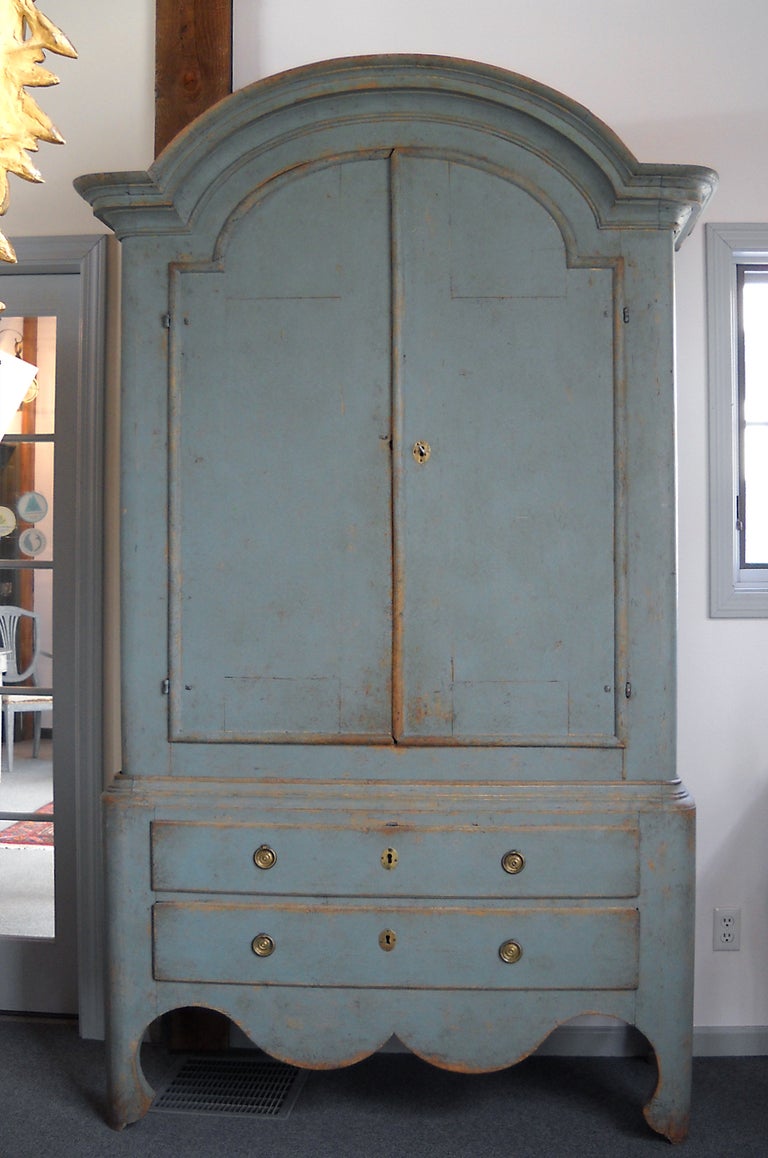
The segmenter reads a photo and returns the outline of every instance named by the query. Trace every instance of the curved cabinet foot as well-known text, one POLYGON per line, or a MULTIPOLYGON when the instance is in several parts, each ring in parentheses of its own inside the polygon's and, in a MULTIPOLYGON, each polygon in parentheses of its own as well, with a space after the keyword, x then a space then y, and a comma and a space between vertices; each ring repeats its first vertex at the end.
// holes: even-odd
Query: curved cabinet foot
POLYGON ((107 1065, 108 1102, 107 1121, 112 1129, 121 1130, 144 1117, 154 1099, 154 1092, 146 1080, 141 1067, 139 1053, 144 1026, 138 1034, 129 1038, 113 1033, 110 1038, 107 1065))
POLYGON ((650 1127, 673 1143, 684 1142, 688 1134, 690 1116, 688 1109, 683 1113, 678 1113, 659 1103, 654 1097, 644 1108, 644 1116, 650 1127))
POLYGON ((658 1068, 658 1081, 653 1095, 643 1109, 644 1116, 650 1127, 673 1143, 683 1142, 688 1134, 690 1114, 691 1078, 691 1058, 689 1049, 671 1047, 671 1049, 655 1049, 658 1068))

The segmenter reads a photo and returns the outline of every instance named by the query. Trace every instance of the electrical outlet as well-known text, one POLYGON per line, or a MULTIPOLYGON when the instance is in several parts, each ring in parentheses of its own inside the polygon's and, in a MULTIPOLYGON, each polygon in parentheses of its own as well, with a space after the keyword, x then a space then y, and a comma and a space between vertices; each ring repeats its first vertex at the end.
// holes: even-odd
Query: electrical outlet
POLYGON ((739 908, 714 908, 713 913, 713 951, 740 951, 741 913, 739 908))

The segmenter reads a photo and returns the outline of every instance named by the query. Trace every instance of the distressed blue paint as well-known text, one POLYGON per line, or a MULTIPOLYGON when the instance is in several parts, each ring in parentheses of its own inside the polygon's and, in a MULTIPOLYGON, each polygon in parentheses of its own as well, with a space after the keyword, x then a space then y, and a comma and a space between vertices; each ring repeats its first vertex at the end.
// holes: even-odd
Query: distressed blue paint
POLYGON ((138 1041, 152 1017, 178 1006, 203 1003, 223 1011, 272 1054, 316 1068, 350 1063, 395 1034, 434 1064, 473 1072, 514 1063, 562 1021, 590 1010, 638 1024, 657 1050, 661 1079, 645 1114, 653 1128, 678 1140, 686 1131, 690 1088, 693 809, 674 769, 674 466, 671 299, 672 253, 715 184, 707 169, 642 165, 587 111, 537 84, 487 67, 436 58, 384 58, 316 64, 232 95, 179 136, 148 173, 83 177, 77 187, 124 242, 123 499, 125 771, 106 793, 111 980, 110 1115, 118 1127, 141 1116, 151 1095, 136 1061, 138 1041), (275 953, 261 959, 250 948, 257 932, 274 937, 275 953), (252 852, 263 843, 277 852, 274 868, 257 869, 252 852), (523 958, 506 965, 497 950, 509 938, 520 940, 523 958), (500 861, 513 848, 526 857, 522 873, 505 874, 500 861), (429 461, 415 461, 416 441, 430 443, 429 461), (378 941, 385 929, 397 936, 389 952, 378 941))
POLYGON ((346 814, 333 815, 329 810, 320 824, 316 818, 300 827, 290 823, 290 812, 277 824, 273 817, 258 824, 223 821, 212 823, 152 822, 152 881, 155 891, 274 895, 302 895, 310 878, 317 894, 331 896, 386 894, 395 897, 483 897, 494 898, 569 897, 636 897, 639 883, 639 828, 634 824, 566 823, 522 824, 510 828, 499 824, 461 823, 459 818, 451 825, 450 856, 463 870, 457 874, 446 861, 446 828, 425 821, 358 825, 346 814), (522 871, 513 875, 502 869, 502 857, 512 849, 521 852, 526 863, 522 871), (277 862, 268 870, 256 868, 252 854, 264 843, 274 851, 277 862), (383 868, 380 857, 390 847, 398 853, 395 869, 383 868), (349 867, 341 877, 339 863, 349 867))
POLYGON ((518 906, 514 909, 486 906, 482 913, 446 904, 402 907, 348 902, 344 905, 284 901, 277 903, 215 905, 209 902, 159 902, 153 909, 154 975, 158 981, 233 984, 379 988, 540 989, 634 989, 637 984, 638 911, 634 908, 544 909, 518 906), (268 931, 276 946, 266 959, 241 950, 261 931, 268 931), (514 937, 524 946, 522 958, 514 964, 505 963, 498 954, 501 943, 514 937), (387 928, 397 938, 391 951, 381 950, 378 936, 387 928), (219 948, 215 956, 209 952, 211 943, 219 948))

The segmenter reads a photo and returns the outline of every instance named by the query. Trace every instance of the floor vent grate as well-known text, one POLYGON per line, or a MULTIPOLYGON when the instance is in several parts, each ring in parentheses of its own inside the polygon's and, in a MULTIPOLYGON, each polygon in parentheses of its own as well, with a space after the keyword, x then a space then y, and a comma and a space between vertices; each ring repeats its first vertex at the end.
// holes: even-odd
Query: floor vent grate
POLYGON ((152 1111, 186 1114, 212 1114, 242 1116, 258 1116, 283 1119, 288 1116, 305 1082, 307 1072, 290 1065, 262 1057, 201 1055, 184 1057, 161 1085, 151 1107, 152 1111))

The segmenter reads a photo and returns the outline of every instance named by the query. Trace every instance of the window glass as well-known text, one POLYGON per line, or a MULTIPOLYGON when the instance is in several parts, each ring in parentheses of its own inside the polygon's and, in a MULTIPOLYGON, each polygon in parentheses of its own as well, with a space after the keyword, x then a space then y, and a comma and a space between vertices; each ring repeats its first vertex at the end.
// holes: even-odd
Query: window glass
POLYGON ((768 224, 727 223, 706 225, 709 417, 710 434, 710 615, 717 617, 768 617, 768 224))
POLYGON ((739 272, 742 348, 740 394, 742 423, 739 518, 741 537, 741 567, 768 567, 768 267, 749 268, 740 266, 739 272))

